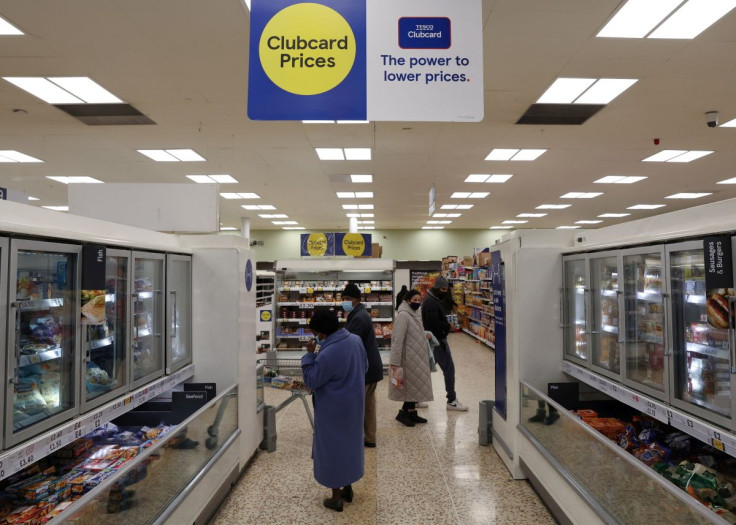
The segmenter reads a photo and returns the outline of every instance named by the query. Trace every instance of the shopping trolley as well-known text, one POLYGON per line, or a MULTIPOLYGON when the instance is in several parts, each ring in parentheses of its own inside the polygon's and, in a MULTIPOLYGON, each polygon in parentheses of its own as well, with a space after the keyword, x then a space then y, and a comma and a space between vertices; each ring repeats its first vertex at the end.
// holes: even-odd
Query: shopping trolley
POLYGON ((291 396, 275 407, 274 412, 278 412, 299 398, 303 402, 309 421, 314 431, 314 419, 306 397, 312 393, 310 389, 304 384, 300 359, 272 358, 268 358, 257 361, 264 364, 263 373, 264 386, 277 389, 288 390, 291 392, 291 396))

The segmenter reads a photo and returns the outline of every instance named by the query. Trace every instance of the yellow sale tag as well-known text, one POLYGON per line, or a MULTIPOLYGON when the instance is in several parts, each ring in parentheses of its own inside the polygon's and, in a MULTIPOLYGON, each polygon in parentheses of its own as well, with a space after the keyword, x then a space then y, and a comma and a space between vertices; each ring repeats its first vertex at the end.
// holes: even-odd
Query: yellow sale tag
POLYGON ((306 293, 308 294, 312 294, 314 293, 314 289, 310 287, 311 288, 307 288, 306 293))
POLYGON ((371 288, 369 287, 365 287, 364 289, 364 293, 371 293, 371 288))
POLYGON ((717 449, 721 451, 725 451, 725 447, 723 442, 714 438, 712 440, 712 446, 717 449))

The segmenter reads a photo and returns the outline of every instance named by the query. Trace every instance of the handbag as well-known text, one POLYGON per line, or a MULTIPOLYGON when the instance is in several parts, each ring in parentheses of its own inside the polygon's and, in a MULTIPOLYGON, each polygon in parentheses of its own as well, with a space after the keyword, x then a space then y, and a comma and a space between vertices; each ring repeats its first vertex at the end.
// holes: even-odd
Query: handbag
POLYGON ((403 367, 396 365, 390 365, 390 379, 391 385, 395 388, 399 390, 403 389, 404 384, 403 371, 403 367))

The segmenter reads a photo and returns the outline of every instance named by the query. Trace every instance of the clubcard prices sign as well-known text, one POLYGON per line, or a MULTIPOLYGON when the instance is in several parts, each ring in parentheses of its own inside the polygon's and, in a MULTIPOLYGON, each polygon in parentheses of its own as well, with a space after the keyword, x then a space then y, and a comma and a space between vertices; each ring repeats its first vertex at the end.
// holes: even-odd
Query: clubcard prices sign
POLYGON ((388 121, 480 121, 483 117, 482 13, 480 0, 321 0, 301 3, 293 0, 252 0, 248 108, 248 116, 254 120, 359 120, 388 121))

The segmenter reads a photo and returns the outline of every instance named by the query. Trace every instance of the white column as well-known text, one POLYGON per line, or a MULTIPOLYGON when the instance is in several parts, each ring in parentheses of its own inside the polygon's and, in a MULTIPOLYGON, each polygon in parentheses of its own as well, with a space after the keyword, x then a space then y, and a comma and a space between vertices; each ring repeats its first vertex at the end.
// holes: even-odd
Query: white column
POLYGON ((349 233, 357 233, 358 231, 358 222, 357 218, 353 217, 352 216, 349 220, 349 233))
POLYGON ((241 217, 241 236, 250 241, 250 218, 248 217, 241 217))

